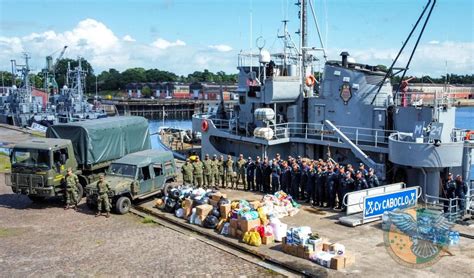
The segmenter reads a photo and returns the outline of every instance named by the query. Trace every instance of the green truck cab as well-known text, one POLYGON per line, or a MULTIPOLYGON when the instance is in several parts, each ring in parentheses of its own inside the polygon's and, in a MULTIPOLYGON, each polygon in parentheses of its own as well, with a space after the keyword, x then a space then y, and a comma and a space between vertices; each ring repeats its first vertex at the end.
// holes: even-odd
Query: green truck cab
POLYGON ((100 174, 105 172, 112 162, 130 153, 151 149, 150 133, 148 127, 148 122, 145 118, 136 116, 126 117, 121 116, 54 125, 49 127, 46 132, 46 138, 37 138, 18 143, 12 149, 10 158, 11 162, 11 174, 6 175, 6 183, 12 187, 13 192, 27 195, 32 201, 39 201, 49 197, 65 197, 65 179, 69 166, 79 179, 78 196, 83 197, 83 189, 89 184, 97 180, 100 174))
MULTIPOLYGON (((38 201, 47 197, 53 197, 63 194, 64 188, 63 183, 68 168, 77 169, 77 162, 75 159, 72 144, 70 140, 60 139, 39 139, 31 139, 18 144, 12 149, 11 158, 12 170, 10 176, 10 183, 13 192, 28 195, 34 201, 38 201)), ((80 181, 81 185, 78 186, 78 193, 83 195, 83 187, 87 183, 80 175, 80 181)))
MULTIPOLYGON (((108 194, 110 203, 117 213, 124 214, 128 212, 133 201, 147 198, 162 193, 166 186, 172 182, 176 181, 177 173, 176 167, 173 155, 171 151, 163 150, 145 150, 138 152, 129 154, 113 162, 106 173, 105 180, 110 186, 110 190, 108 194)), ((86 186, 87 205, 92 209, 97 208, 97 181, 86 186)))

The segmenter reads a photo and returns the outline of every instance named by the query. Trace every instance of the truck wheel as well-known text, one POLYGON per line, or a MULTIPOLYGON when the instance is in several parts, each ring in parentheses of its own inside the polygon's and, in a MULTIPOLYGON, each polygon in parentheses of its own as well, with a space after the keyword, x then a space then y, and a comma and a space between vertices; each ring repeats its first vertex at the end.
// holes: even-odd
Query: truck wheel
POLYGON ((116 202, 115 206, 116 212, 123 215, 124 214, 128 213, 131 207, 131 201, 128 197, 122 196, 116 202))
POLYGON ((28 195, 28 197, 31 201, 36 203, 43 202, 45 199, 45 197, 40 196, 28 195))
POLYGON ((79 182, 76 186, 77 190, 77 196, 78 198, 77 203, 79 203, 83 197, 84 191, 83 187, 79 182))

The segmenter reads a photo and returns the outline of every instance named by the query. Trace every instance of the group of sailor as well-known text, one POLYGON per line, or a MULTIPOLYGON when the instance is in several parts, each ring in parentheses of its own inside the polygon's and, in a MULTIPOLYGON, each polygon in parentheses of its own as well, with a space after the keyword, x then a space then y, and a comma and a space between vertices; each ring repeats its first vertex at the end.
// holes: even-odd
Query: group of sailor
POLYGON ((443 197, 447 199, 444 203, 444 213, 454 213, 459 210, 463 215, 465 208, 466 196, 468 189, 467 184, 463 180, 461 175, 457 175, 454 179, 452 173, 448 173, 448 177, 446 181, 445 186, 443 189, 443 197))
POLYGON ((362 162, 356 170, 351 164, 341 165, 331 159, 326 160, 320 159, 315 160, 299 156, 295 158, 290 156, 285 161, 277 153, 273 159, 256 157, 254 161, 252 157, 245 159, 242 153, 235 162, 229 154, 225 160, 223 155, 213 155, 212 160, 208 153, 202 162, 197 155, 194 159, 188 158, 182 168, 183 180, 185 185, 191 185, 205 188, 216 187, 238 189, 241 184, 243 190, 267 193, 272 193, 282 190, 291 195, 294 199, 304 201, 315 206, 346 210, 343 201, 344 195, 349 192, 376 187, 380 185, 379 181, 372 168, 366 169, 362 162))

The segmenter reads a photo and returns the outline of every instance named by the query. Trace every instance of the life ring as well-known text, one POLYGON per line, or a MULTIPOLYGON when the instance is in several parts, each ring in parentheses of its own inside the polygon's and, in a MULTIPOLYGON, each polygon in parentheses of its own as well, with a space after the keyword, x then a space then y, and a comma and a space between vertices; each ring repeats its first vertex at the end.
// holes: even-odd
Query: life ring
POLYGON ((208 130, 209 126, 208 122, 206 121, 208 120, 203 120, 201 124, 201 127, 202 131, 206 132, 208 130))
POLYGON ((305 84, 309 87, 313 86, 316 82, 316 80, 314 76, 313 75, 309 75, 305 80, 305 84))
POLYGON ((472 131, 467 131, 466 133, 465 140, 468 141, 474 140, 474 130, 470 130, 472 131))

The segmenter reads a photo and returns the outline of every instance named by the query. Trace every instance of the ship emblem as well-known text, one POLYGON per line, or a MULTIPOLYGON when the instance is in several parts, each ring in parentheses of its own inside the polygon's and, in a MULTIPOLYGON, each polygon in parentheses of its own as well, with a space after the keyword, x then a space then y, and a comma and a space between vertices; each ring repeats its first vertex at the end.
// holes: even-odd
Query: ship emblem
POLYGON ((459 237, 459 233, 452 230, 454 224, 448 221, 444 215, 436 212, 425 209, 415 208, 402 211, 387 212, 388 219, 384 220, 384 240, 387 251, 395 261, 405 266, 419 268, 430 266, 439 261, 443 253, 450 253, 448 249, 450 245, 457 244, 459 237))
POLYGON ((340 96, 343 101, 346 106, 348 102, 352 97, 352 94, 351 89, 349 83, 343 83, 343 84, 340 89, 340 96))

